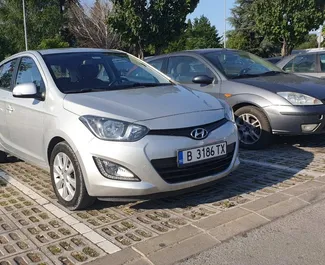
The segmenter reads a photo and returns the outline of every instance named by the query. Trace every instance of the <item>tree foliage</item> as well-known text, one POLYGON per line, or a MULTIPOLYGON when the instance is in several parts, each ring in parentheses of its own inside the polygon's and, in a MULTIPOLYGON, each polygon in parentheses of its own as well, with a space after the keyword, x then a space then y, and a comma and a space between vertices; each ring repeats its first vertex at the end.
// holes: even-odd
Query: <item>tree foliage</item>
POLYGON ((324 0, 254 0, 252 7, 254 17, 254 21, 256 21, 256 29, 272 41, 282 43, 282 56, 289 55, 294 47, 304 42, 306 36, 310 31, 318 28, 323 23, 325 18, 324 7, 325 3, 324 0))
POLYGON ((298 45, 293 48, 297 49, 305 49, 316 48, 318 47, 317 36, 316 34, 309 34, 305 36, 305 41, 299 45, 298 45))
POLYGON ((37 49, 44 49, 61 48, 65 48, 69 47, 69 43, 65 41, 64 42, 60 36, 56 36, 53 38, 43 39, 39 45, 38 45, 37 49))
POLYGON ((235 49, 243 50, 248 51, 263 57, 267 57, 271 55, 279 53, 279 49, 275 43, 271 41, 259 32, 256 28, 256 23, 254 17, 253 0, 236 0, 235 5, 231 10, 232 16, 228 19, 234 30, 227 33, 227 47, 235 49))
POLYGON ((172 42, 167 49, 166 52, 172 52, 184 50, 200 49, 207 48, 220 48, 222 39, 219 35, 217 30, 215 26, 212 26, 208 18, 204 16, 199 17, 201 18, 196 18, 192 21, 188 19, 187 27, 184 32, 177 41, 172 42))
POLYGON ((150 45, 154 48, 155 54, 159 54, 169 44, 167 43, 177 39, 183 31, 186 26, 186 18, 189 13, 193 12, 200 0, 113 0, 114 8, 114 14, 108 19, 112 26, 121 36, 124 41, 134 46, 139 57, 143 57, 144 49, 150 45))
MULTIPOLYGON (((64 18, 60 11, 58 0, 49 0, 45 1, 39 0, 26 0, 26 18, 27 22, 28 44, 28 49, 36 49, 44 39, 51 39, 60 34, 61 29, 64 24, 64 18)), ((25 49, 22 4, 22 0, 2 0, 0 3, 0 36, 2 36, 2 42, 11 45, 0 46, 0 57, 1 55, 11 54, 25 49)))

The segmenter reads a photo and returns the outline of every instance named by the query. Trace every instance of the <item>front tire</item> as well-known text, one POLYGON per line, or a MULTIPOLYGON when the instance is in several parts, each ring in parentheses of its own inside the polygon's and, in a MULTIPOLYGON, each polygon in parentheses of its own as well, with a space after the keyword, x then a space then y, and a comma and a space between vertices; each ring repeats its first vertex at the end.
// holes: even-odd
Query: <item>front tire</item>
POLYGON ((264 149, 269 146, 272 142, 273 138, 272 131, 270 124, 267 117, 259 108, 252 106, 246 106, 239 109, 235 112, 235 116, 236 122, 238 129, 240 144, 240 146, 246 149, 258 150, 259 149, 264 149))
POLYGON ((84 181, 83 176, 80 165, 75 154, 70 146, 65 142, 59 142, 54 148, 51 154, 50 163, 50 170, 52 185, 59 202, 61 204, 70 210, 78 210, 86 208, 90 206, 95 202, 95 198, 88 195, 84 181))

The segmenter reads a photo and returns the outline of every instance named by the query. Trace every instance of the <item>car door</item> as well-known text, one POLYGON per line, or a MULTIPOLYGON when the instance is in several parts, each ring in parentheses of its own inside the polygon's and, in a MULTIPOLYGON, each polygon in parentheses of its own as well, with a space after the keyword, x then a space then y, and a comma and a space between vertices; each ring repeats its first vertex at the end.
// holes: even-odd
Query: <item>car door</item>
POLYGON ((0 146, 1 144, 0 149, 7 150, 8 150, 9 145, 10 141, 9 136, 9 132, 6 119, 6 100, 8 96, 12 93, 12 86, 14 73, 17 65, 17 59, 15 59, 4 63, 4 64, 0 66, 0 146))
POLYGON ((170 78, 188 87, 212 94, 218 97, 220 92, 220 85, 217 77, 213 72, 210 67, 204 61, 197 58, 193 56, 187 55, 181 55, 179 56, 173 56, 169 57, 166 73, 170 78), (199 75, 205 75, 210 77, 214 79, 213 83, 209 85, 197 84, 192 82, 193 78, 199 75))
MULTIPOLYGON (((6 119, 9 132, 9 147, 11 152, 27 161, 44 162, 43 152, 44 118, 44 102, 37 99, 29 98, 21 98, 13 97, 12 92, 6 99, 6 119)), ((31 83, 35 84, 39 93, 45 93, 45 85, 35 60, 30 57, 22 57, 19 63, 15 80, 14 81, 14 86, 20 84, 31 83)))

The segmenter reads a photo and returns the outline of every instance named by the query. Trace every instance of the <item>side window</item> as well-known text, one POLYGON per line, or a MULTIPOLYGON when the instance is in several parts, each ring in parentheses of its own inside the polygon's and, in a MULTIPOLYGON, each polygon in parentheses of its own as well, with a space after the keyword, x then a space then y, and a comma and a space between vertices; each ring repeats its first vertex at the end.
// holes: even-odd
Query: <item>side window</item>
POLYGON ((1 65, 0 78, 0 87, 1 89, 10 90, 11 82, 15 68, 15 66, 17 61, 16 59, 6 63, 2 66, 1 65))
POLYGON ((292 71, 293 63, 294 59, 293 59, 287 63, 283 68, 284 71, 287 72, 292 72, 293 70, 292 71))
POLYGON ((211 77, 215 77, 211 71, 207 66, 197 59, 193 57, 189 56, 177 56, 175 57, 170 57, 169 59, 167 71, 167 75, 171 78, 181 83, 192 83, 192 80, 195 76, 200 75, 206 75, 211 77))
POLYGON ((325 72, 325 54, 321 54, 319 55, 320 57, 320 62, 321 72, 325 72))
POLYGON ((316 70, 316 65, 315 54, 310 54, 308 55, 302 55, 295 57, 295 59, 293 61, 293 66, 294 72, 315 72, 316 70))
POLYGON ((16 85, 21 84, 29 83, 33 83, 36 85, 38 92, 42 92, 45 89, 43 80, 37 66, 33 60, 32 58, 27 57, 23 57, 19 66, 16 82, 16 85))
POLYGON ((151 66, 155 67, 157 70, 161 71, 163 66, 163 64, 165 59, 163 58, 161 59, 159 59, 148 62, 151 66))

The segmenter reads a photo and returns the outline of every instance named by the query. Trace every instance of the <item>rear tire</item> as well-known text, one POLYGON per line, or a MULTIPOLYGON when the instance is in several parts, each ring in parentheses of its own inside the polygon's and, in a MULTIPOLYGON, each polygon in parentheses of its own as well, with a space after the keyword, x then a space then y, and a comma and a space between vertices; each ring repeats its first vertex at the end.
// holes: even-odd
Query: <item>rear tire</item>
POLYGON ((240 145, 242 148, 255 150, 264 149, 269 146, 272 142, 273 138, 272 131, 270 124, 267 117, 259 108, 252 106, 246 106, 239 109, 235 112, 235 116, 236 122, 238 129, 240 141, 240 145))
POLYGON ((52 185, 59 202, 61 204, 70 210, 74 211, 75 210, 85 209, 93 204, 96 198, 89 196, 85 185, 83 176, 80 165, 76 156, 71 147, 65 142, 59 142, 54 148, 51 154, 50 163, 50 170, 52 185))

